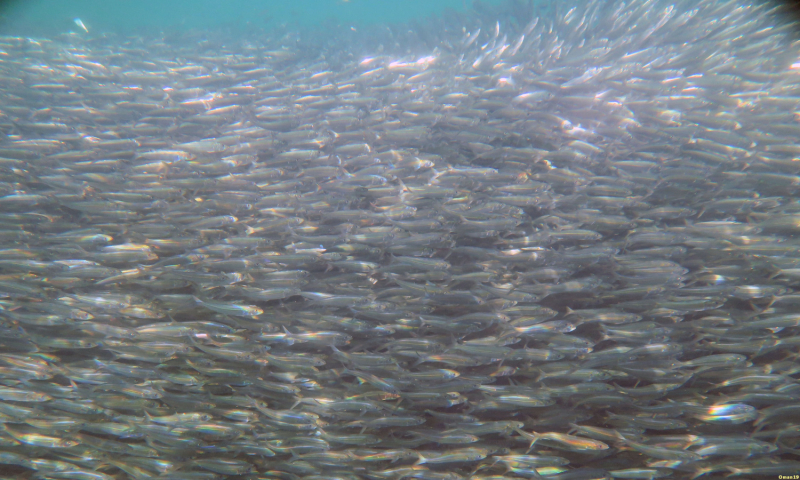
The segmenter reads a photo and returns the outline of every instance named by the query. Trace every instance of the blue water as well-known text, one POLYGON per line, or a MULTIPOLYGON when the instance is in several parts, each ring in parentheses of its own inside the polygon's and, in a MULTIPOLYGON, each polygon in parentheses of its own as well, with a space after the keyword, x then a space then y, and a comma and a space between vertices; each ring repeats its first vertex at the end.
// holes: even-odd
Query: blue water
MULTIPOLYGON (((464 0, 324 0, 298 0, 289 2, 276 0, 234 0, 230 1, 202 0, 167 1, 161 0, 67 0, 15 0, 1 3, 0 11, 0 31, 19 35, 65 33, 79 29, 72 20, 79 17, 92 33, 105 32, 122 33, 144 29, 190 29, 231 26, 268 27, 272 25, 289 24, 309 26, 332 21, 357 27, 369 24, 403 22, 443 13, 449 9, 464 11, 473 7, 472 1, 464 0)), ((495 6, 500 0, 482 0, 482 5, 487 8, 495 6)))

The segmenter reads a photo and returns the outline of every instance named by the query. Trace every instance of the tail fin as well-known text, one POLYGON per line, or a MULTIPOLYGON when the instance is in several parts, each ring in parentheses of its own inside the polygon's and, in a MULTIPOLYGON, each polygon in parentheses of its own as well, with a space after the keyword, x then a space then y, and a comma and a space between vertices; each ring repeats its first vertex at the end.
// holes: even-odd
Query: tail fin
POLYGON ((514 428, 515 431, 523 437, 531 439, 531 443, 530 443, 528 451, 526 453, 533 449, 533 447, 536 442, 541 437, 537 433, 532 431, 528 433, 519 428, 514 428))

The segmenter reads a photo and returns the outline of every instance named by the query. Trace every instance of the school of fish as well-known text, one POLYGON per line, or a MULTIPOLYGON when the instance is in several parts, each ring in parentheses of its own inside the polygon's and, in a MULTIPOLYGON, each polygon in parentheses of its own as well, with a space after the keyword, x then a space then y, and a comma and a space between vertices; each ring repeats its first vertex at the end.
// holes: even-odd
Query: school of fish
POLYGON ((144 479, 418 480, 776 478, 800 473, 800 142, 800 44, 795 23, 780 3, 698 0, 590 1, 544 12, 523 1, 401 26, 260 32, 194 32, 133 36, 81 32, 47 38, 0 36, 0 454, 1 478, 96 480, 144 479))

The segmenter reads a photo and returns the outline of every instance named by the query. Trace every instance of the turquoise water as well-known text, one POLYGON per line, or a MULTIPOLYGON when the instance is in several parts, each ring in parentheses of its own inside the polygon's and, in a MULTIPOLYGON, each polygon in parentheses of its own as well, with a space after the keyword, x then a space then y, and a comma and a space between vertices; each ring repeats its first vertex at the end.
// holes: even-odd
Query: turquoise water
MULTIPOLYGON (((244 0, 225 1, 205 0, 196 1, 128 0, 117 1, 95 0, 61 1, 51 0, 19 0, 3 3, 0 13, 2 20, 0 28, 7 33, 23 34, 32 33, 64 33, 79 29, 72 20, 79 17, 92 32, 123 32, 145 28, 186 29, 211 27, 220 25, 267 26, 287 23, 307 26, 333 20, 338 23, 348 23, 355 27, 368 24, 402 22, 443 13, 449 9, 464 11, 473 8, 473 2, 465 0, 408 0, 401 2, 389 0, 300 0, 296 2, 244 0)), ((483 0, 482 5, 488 9, 498 4, 499 0, 483 0)))

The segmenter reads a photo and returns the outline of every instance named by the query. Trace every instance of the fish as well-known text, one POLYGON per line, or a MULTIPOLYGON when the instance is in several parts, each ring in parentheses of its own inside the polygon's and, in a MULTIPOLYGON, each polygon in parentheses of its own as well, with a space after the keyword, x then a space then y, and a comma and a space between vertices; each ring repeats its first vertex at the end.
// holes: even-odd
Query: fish
POLYGON ((89 33, 89 31, 85 24, 84 23, 80 18, 76 18, 72 21, 80 28, 85 31, 83 32, 89 33))
POLYGON ((237 476, 380 479, 625 478, 764 476, 798 471, 800 411, 796 406, 800 248, 800 147, 800 53, 795 20, 781 4, 720 0, 589 0, 543 3, 506 0, 488 8, 479 2, 450 15, 355 29, 343 23, 175 31, 159 34, 100 32, 75 19, 80 35, 0 35, 0 347, 0 460, 13 475, 47 478, 138 478, 213 479, 237 476))

